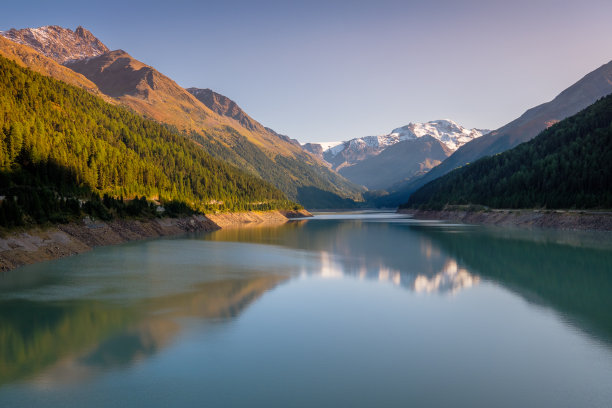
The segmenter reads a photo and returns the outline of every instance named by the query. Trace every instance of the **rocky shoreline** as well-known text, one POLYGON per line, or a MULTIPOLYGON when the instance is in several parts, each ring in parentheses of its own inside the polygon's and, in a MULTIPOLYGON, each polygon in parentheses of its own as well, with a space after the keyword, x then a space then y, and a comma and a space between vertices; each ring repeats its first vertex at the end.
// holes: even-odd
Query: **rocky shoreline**
POLYGON ((127 219, 105 222, 92 220, 88 217, 77 223, 62 224, 44 228, 37 227, 11 232, 0 238, 0 271, 7 271, 25 265, 69 256, 88 251, 99 246, 113 245, 125 242, 165 236, 170 236, 199 231, 212 231, 226 228, 265 225, 275 225, 286 223, 289 219, 312 216, 308 211, 274 211, 212 214, 178 218, 166 218, 147 220, 133 220, 127 219))
POLYGON ((465 223, 504 226, 547 228, 565 230, 594 231, 612 231, 612 212, 585 211, 573 210, 513 210, 499 209, 483 211, 455 210, 446 210, 436 211, 424 210, 402 209, 397 212, 411 215, 416 219, 433 219, 465 223))

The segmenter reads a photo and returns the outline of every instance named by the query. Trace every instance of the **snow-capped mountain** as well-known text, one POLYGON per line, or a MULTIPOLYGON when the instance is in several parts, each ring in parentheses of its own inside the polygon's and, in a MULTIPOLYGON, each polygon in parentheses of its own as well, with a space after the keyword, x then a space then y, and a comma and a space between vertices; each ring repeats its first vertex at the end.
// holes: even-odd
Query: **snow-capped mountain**
POLYGON ((320 150, 314 146, 319 145, 324 159, 331 164, 334 169, 338 170, 344 167, 352 165, 371 156, 379 154, 383 150, 402 141, 415 140, 427 135, 432 137, 440 142, 452 152, 464 144, 489 132, 488 130, 478 129, 467 129, 451 120, 446 119, 420 123, 411 123, 405 126, 394 129, 388 134, 376 136, 368 136, 357 138, 342 142, 314 143, 308 144, 309 150, 320 150))
POLYGON ((0 31, 0 35, 5 37, 14 42, 28 46, 61 64, 71 61, 94 57, 109 52, 109 49, 89 31, 80 26, 75 31, 65 28, 51 25, 37 28, 11 29, 7 31, 0 31))
POLYGON ((464 144, 489 132, 489 130, 479 129, 467 129, 453 121, 447 119, 443 120, 432 121, 425 123, 410 124, 393 130, 390 134, 385 136, 389 141, 400 140, 412 140, 427 135, 431 136, 443 143, 450 149, 454 151, 464 144))
POLYGON ((381 189, 416 175, 422 174, 441 162, 449 155, 463 145, 489 132, 482 129, 468 129, 448 119, 419 123, 413 123, 394 129, 389 134, 361 137, 342 142, 312 143, 304 145, 305 149, 320 156, 336 170, 352 181, 372 189, 381 189))

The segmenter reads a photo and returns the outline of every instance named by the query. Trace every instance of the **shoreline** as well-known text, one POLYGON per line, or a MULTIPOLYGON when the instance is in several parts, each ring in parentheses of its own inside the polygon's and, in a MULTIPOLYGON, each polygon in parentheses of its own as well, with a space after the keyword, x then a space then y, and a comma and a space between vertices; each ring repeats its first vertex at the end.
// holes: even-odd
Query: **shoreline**
POLYGON ((612 212, 605 212, 573 210, 566 210, 494 209, 486 211, 452 210, 442 210, 438 211, 428 210, 400 209, 397 213, 412 215, 414 219, 429 220, 435 219, 470 224, 505 226, 528 228, 537 228, 580 231, 612 231, 612 212))
POLYGON ((85 217, 82 221, 43 227, 34 227, 11 232, 0 238, 0 273, 26 265, 70 256, 86 252, 96 247, 114 245, 130 241, 184 234, 190 232, 210 232, 221 229, 250 227, 264 225, 280 225, 294 218, 313 216, 306 210, 293 211, 275 210, 273 211, 211 214, 177 218, 166 218, 146 220, 123 219, 104 222, 85 217))

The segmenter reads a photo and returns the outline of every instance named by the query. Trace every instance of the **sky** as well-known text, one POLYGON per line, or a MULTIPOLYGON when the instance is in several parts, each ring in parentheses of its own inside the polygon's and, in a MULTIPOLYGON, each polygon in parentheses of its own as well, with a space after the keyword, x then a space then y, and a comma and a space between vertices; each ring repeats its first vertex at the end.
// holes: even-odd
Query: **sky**
POLYGON ((304 142, 345 140, 362 136, 382 134, 409 123, 447 118, 467 127, 495 129, 520 116, 526 109, 547 101, 591 71, 612 59, 612 0, 524 0, 502 1, 491 0, 367 1, 356 0, 264 1, 155 1, 106 0, 102 2, 29 0, 5 2, 0 15, 0 30, 48 25, 60 25, 74 30, 79 24, 88 29, 111 49, 123 49, 139 60, 154 67, 184 87, 210 88, 233 99, 251 116, 266 126, 304 142))

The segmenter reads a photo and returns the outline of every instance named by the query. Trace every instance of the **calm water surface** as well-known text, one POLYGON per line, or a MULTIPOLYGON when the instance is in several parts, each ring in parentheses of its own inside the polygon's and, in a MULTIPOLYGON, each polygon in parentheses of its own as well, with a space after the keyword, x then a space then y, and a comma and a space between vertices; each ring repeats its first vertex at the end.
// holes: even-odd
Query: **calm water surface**
POLYGON ((0 275, 0 407, 221 407, 244 406, 275 407, 612 407, 612 235, 499 229, 414 220, 388 213, 327 214, 277 227, 234 230, 100 248, 79 256, 31 266, 0 275))

